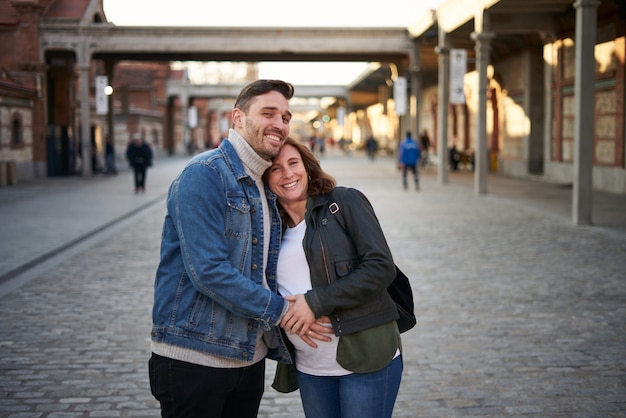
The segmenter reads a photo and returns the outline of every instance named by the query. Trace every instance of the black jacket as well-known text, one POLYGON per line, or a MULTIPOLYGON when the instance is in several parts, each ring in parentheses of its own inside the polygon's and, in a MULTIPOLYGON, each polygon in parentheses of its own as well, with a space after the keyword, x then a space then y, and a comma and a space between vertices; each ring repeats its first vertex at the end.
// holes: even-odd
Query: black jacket
POLYGON ((307 227, 303 244, 311 273, 312 289, 304 295, 316 317, 326 316, 330 318, 336 335, 341 336, 364 330, 396 320, 398 315, 395 305, 386 290, 395 277, 395 264, 381 227, 369 201, 361 192, 353 188, 337 187, 331 193, 308 200, 306 217, 307 227))
POLYGON ((139 146, 132 141, 128 146, 126 152, 126 157, 128 161, 130 166, 144 167, 148 167, 152 165, 152 151, 150 147, 147 143, 143 142, 139 146))

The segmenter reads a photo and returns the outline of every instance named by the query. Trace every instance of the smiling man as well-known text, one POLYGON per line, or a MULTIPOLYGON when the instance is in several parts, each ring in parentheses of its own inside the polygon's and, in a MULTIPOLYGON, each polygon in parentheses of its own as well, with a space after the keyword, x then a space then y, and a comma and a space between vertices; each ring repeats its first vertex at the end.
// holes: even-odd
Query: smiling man
POLYGON ((289 357, 277 327, 291 305, 277 293, 276 272, 280 225, 275 199, 268 201, 261 178, 289 134, 291 115, 289 101, 294 93, 292 84, 277 80, 257 80, 244 88, 238 96, 232 113, 233 127, 219 148, 199 154, 191 160, 170 186, 162 234, 160 263, 156 272, 149 369, 152 394, 160 402, 162 417, 256 417, 264 389, 265 357, 284 361, 289 357))

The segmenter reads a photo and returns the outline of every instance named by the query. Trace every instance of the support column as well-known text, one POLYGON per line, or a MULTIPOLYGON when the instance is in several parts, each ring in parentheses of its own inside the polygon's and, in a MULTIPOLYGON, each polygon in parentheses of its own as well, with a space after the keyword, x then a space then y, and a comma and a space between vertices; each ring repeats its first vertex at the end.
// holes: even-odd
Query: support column
POLYGON ((414 116, 411 123, 410 130, 416 134, 416 139, 420 132, 421 118, 421 93, 422 87, 421 78, 418 70, 410 72, 411 80, 411 89, 412 105, 412 109, 414 116))
POLYGON ((81 167, 81 174, 84 178, 92 175, 91 145, 90 134, 90 107, 89 80, 90 68, 88 64, 82 63, 78 65, 80 93, 80 137, 82 150, 81 155, 82 162, 81 167))
POLYGON ((474 189, 476 195, 482 195, 487 193, 487 170, 489 162, 488 158, 486 117, 487 111, 487 93, 488 83, 487 68, 490 62, 491 40, 495 35, 493 33, 475 32, 470 36, 476 43, 475 49, 476 53, 476 66, 478 74, 478 98, 476 128, 476 147, 474 155, 475 161, 475 174, 474 172, 475 185, 474 189))
POLYGON ((543 130, 545 113, 544 102, 545 94, 544 84, 545 86, 543 68, 544 62, 542 49, 538 48, 533 48, 527 52, 528 61, 524 73, 525 85, 528 86, 524 94, 525 112, 529 116, 530 124, 530 130, 528 133, 528 138, 525 144, 525 154, 527 157, 527 167, 526 169, 528 173, 538 175, 543 174, 544 158, 543 130))
POLYGON ((180 109, 181 113, 180 118, 181 122, 183 147, 185 153, 192 153, 191 146, 190 142, 191 140, 190 135, 190 131, 188 125, 189 94, 189 80, 188 75, 186 67, 183 76, 183 80, 180 99, 180 109))
MULTIPOLYGON (((110 138, 112 142, 114 150, 114 156, 115 154, 115 147, 116 143, 115 136, 115 125, 114 96, 116 93, 114 89, 111 94, 107 97, 108 103, 107 126, 107 134, 110 138)), ((108 82, 110 86, 114 86, 114 74, 115 62, 111 60, 108 60, 104 62, 105 67, 105 71, 108 78, 108 82)))
POLYGON ((437 115, 437 159, 438 163, 437 178, 438 185, 442 185, 448 183, 448 171, 447 167, 448 161, 448 119, 449 97, 449 53, 450 53, 445 31, 440 26, 439 31, 439 45, 434 49, 438 55, 438 92, 437 115))
POLYGON ((353 107, 351 101, 350 95, 346 94, 344 106, 345 106, 343 121, 343 127, 342 131, 343 133, 343 137, 346 143, 346 149, 349 150, 349 146, 352 142, 352 124, 350 120, 350 116, 353 111, 353 107))
POLYGON ((575 225, 590 225, 592 218, 592 196, 593 186, 592 181, 594 146, 594 126, 595 66, 594 51, 596 39, 597 19, 597 11, 600 1, 596 0, 579 0, 574 3, 576 11, 575 55, 575 71, 574 104, 575 109, 574 130, 574 166, 572 219, 575 225))
POLYGON ((409 130, 414 133, 416 139, 417 137, 418 139, 420 122, 420 100, 421 90, 420 65, 421 59, 418 41, 414 40, 409 55, 409 67, 410 87, 409 106, 408 104, 409 114, 412 116, 409 125, 409 130))

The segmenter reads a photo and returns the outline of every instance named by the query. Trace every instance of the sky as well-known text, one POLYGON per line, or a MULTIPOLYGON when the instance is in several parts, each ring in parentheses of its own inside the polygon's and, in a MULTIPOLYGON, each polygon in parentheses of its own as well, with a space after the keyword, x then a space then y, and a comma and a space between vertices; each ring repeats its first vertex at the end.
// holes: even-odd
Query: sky
MULTIPOLYGON (((362 0, 317 0, 313 3, 301 3, 296 0, 272 0, 268 2, 256 0, 236 0, 232 3, 202 0, 104 0, 104 10, 108 20, 119 26, 218 26, 241 27, 299 27, 303 26, 320 27, 408 27, 430 9, 436 8, 444 0, 387 0, 377 3, 369 3, 362 0)), ((349 84, 367 69, 367 63, 304 63, 264 62, 259 64, 259 77, 284 79, 295 84, 333 84, 342 85, 349 84)))

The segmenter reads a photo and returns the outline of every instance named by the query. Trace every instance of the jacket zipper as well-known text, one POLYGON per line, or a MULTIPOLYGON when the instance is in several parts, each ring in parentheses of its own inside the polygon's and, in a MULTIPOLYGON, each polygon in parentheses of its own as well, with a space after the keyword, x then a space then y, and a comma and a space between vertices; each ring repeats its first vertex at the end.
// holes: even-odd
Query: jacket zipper
POLYGON ((325 251, 325 249, 321 235, 321 231, 318 227, 318 233, 323 260, 326 276, 328 284, 330 284, 330 276, 328 268, 326 256, 325 251))
MULTIPOLYGON (((329 284, 331 283, 330 278, 325 250, 321 234, 321 230, 318 230, 318 233, 322 255, 324 265, 327 281, 329 284)), ((335 318, 338 336, 339 334, 340 336, 343 332, 341 325, 341 320, 338 314, 336 313, 334 314, 335 318)))

